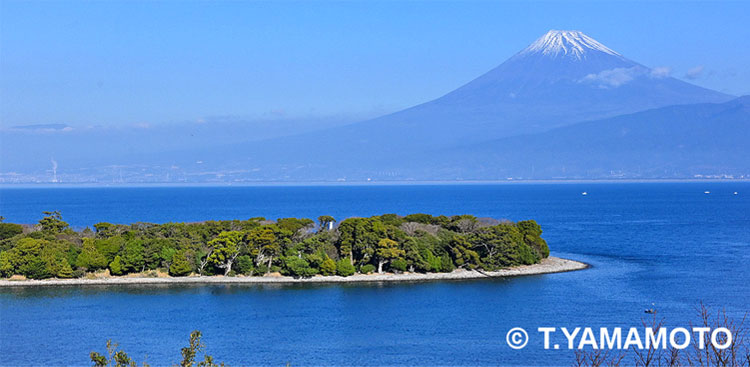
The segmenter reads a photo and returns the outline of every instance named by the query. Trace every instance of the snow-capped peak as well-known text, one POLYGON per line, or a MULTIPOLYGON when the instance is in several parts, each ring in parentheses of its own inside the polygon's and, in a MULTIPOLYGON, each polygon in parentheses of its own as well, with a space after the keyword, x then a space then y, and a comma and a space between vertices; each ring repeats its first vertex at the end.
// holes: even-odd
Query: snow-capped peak
POLYGON ((523 54, 540 53, 547 56, 556 57, 560 55, 574 58, 579 60, 585 58, 586 52, 593 50, 603 52, 611 55, 620 56, 618 53, 610 49, 594 39, 579 31, 551 30, 538 39, 528 47, 521 52, 523 54))

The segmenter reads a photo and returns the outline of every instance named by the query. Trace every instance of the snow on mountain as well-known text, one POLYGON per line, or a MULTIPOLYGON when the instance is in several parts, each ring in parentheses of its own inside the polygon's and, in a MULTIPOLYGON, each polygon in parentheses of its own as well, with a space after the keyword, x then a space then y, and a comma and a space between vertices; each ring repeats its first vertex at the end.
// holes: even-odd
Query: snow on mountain
POLYGON ((551 30, 538 39, 520 53, 521 55, 536 53, 553 57, 562 56, 566 56, 580 60, 586 57, 587 51, 597 51, 616 56, 622 56, 614 51, 587 35, 579 31, 574 30, 570 31, 562 30, 551 30))

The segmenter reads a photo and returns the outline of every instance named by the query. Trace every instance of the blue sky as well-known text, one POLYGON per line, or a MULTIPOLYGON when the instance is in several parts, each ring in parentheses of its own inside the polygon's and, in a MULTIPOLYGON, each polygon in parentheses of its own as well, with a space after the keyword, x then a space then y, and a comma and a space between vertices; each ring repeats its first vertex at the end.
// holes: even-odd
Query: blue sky
POLYGON ((496 66, 550 29, 579 29, 627 57, 651 67, 670 67, 673 75, 700 85, 736 95, 750 94, 750 2, 536 2, 176 2, 19 2, 2 0, 0 4, 0 126, 59 123, 74 125, 135 125, 223 118, 284 118, 314 116, 364 118, 390 112, 438 97, 496 66))

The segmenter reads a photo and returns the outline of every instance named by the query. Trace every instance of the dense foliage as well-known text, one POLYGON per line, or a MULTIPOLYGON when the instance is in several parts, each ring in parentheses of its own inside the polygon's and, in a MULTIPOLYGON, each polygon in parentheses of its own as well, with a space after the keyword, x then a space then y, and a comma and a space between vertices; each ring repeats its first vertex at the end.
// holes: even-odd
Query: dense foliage
POLYGON ((127 225, 100 223, 80 231, 72 230, 58 212, 44 212, 45 216, 34 228, 5 223, 0 228, 0 276, 7 277, 16 274, 35 279, 83 277, 86 273, 108 269, 113 276, 162 270, 173 276, 202 275, 261 275, 272 272, 298 277, 310 277, 318 274, 348 276, 356 273, 391 272, 450 272, 457 268, 491 270, 525 264, 533 264, 550 255, 547 243, 541 238, 542 230, 535 221, 503 222, 491 219, 480 219, 470 215, 450 216, 433 216, 426 214, 403 215, 389 214, 367 218, 349 218, 335 225, 335 219, 329 216, 319 216, 317 223, 310 219, 286 218, 270 221, 262 218, 194 223, 170 223, 162 224, 138 223, 127 225))

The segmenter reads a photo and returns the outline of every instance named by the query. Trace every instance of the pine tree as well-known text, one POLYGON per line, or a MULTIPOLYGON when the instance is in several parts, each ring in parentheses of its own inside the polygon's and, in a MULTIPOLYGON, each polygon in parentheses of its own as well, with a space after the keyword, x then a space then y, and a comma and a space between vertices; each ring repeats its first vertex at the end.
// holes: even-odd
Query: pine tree
POLYGON ((121 257, 118 255, 119 256, 115 256, 114 260, 109 264, 109 268, 112 275, 123 275, 124 271, 121 257))
POLYGON ((63 261, 60 269, 57 274, 57 277, 62 278, 72 278, 73 276, 73 270, 69 263, 67 261, 63 261))
POLYGON ((171 265, 169 269, 169 274, 172 276, 184 276, 189 275, 192 271, 192 267, 184 251, 178 251, 173 256, 171 265))
POLYGON ((106 258, 98 251, 94 244, 94 240, 86 238, 84 241, 81 253, 77 256, 76 265, 79 268, 84 268, 90 271, 96 271, 94 270, 105 268, 107 264, 106 258))
POLYGON ((335 261, 327 257, 326 258, 322 263, 320 267, 320 270, 323 275, 334 275, 336 272, 336 265, 335 261))

